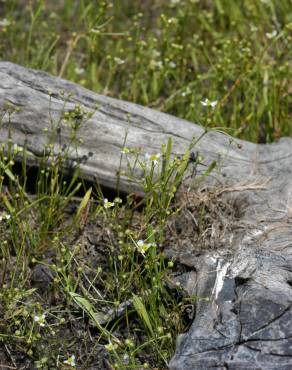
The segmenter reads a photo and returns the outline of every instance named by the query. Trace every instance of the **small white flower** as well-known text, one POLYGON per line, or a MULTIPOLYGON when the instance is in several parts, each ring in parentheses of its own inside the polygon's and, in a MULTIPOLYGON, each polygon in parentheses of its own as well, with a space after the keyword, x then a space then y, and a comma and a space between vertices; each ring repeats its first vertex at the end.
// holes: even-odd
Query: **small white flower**
POLYGON ((172 61, 170 63, 169 61, 169 66, 174 69, 176 68, 176 63, 172 61))
POLYGON ((110 208, 114 206, 114 203, 111 202, 110 203, 106 197, 104 200, 104 208, 110 208))
POLYGON ((117 65, 121 65, 125 63, 125 61, 118 57, 114 57, 114 60, 117 65))
POLYGON ((152 154, 146 153, 145 155, 145 159, 148 161, 150 161, 155 164, 157 164, 161 155, 160 153, 152 154))
POLYGON ((152 69, 156 69, 154 68, 161 69, 163 68, 163 64, 162 61, 157 61, 153 59, 152 59, 149 64, 149 65, 151 68, 152 69))
POLYGON ((75 355, 72 355, 72 356, 68 358, 68 359, 64 361, 64 364, 66 364, 72 367, 75 367, 76 365, 75 359, 75 355))
POLYGON ((0 222, 4 221, 4 220, 8 221, 11 217, 11 215, 5 212, 1 213, 3 214, 0 214, 0 222))
POLYGON ((162 61, 157 61, 156 64, 156 66, 158 69, 162 69, 163 67, 163 65, 162 61))
POLYGON ((144 258, 147 251, 151 246, 151 244, 150 243, 146 243, 142 240, 138 240, 137 243, 136 242, 138 252, 142 254, 143 256, 144 258))
POLYGON ((44 314, 40 315, 42 316, 35 315, 37 316, 34 316, 34 321, 40 325, 42 327, 46 326, 45 325, 45 319, 46 315, 44 314))
POLYGON ((157 58, 161 56, 161 51, 160 53, 157 49, 153 49, 152 54, 154 58, 158 57, 157 58))
POLYGON ((78 75, 80 75, 84 73, 85 72, 84 68, 79 67, 75 67, 75 73, 78 75))
POLYGON ((14 154, 16 154, 23 151, 23 148, 19 146, 16 144, 14 144, 13 147, 14 154))
POLYGON ((206 98, 202 101, 199 102, 204 106, 212 107, 213 108, 217 105, 218 101, 217 100, 213 101, 210 101, 210 100, 206 98))
POLYGON ((270 39, 274 38, 277 34, 277 30, 272 31, 271 33, 267 33, 265 34, 268 39, 270 39))
POLYGON ((125 364, 129 364, 129 355, 126 353, 124 353, 123 358, 123 360, 125 364))
POLYGON ((23 148, 22 147, 17 145, 18 144, 13 144, 13 148, 14 154, 21 153, 19 152, 23 152, 23 148))
POLYGON ((137 242, 137 246, 140 247, 142 247, 144 245, 144 241, 142 240, 138 240, 137 242))
POLYGON ((11 22, 6 18, 2 18, 4 19, 0 20, 0 27, 7 27, 11 25, 11 22))

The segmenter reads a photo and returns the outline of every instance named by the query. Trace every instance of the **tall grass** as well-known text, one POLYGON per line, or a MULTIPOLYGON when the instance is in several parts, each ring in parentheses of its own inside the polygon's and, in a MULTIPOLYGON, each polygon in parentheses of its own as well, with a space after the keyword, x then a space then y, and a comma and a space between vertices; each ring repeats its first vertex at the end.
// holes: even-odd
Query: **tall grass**
POLYGON ((30 1, 10 0, 1 5, 0 41, 1 59, 10 60, 29 67, 38 68, 77 82, 97 92, 156 108, 204 125, 229 128, 232 135, 258 142, 271 141, 292 133, 289 81, 291 77, 291 54, 292 6, 290 0, 242 0, 238 1, 224 0, 183 0, 109 1, 75 0, 51 1, 38 0, 30 1), (206 119, 205 108, 200 102, 206 98, 219 103, 206 119))

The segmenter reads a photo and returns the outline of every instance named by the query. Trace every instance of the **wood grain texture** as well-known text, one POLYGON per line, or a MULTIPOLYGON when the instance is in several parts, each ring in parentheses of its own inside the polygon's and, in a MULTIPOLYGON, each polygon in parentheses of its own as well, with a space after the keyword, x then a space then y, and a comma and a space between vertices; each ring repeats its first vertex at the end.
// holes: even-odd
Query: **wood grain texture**
MULTIPOLYGON (((220 164, 207 182, 214 187, 233 187, 233 191, 225 196, 239 200, 242 205, 237 220, 237 225, 227 237, 223 248, 198 253, 192 242, 182 249, 172 245, 164 252, 194 271, 186 285, 191 293, 199 297, 208 297, 209 301, 197 299, 195 319, 189 331, 178 338, 176 352, 169 365, 171 370, 212 369, 292 369, 292 142, 292 138, 283 138, 279 142, 267 145, 259 145, 243 141, 230 142, 230 138, 217 132, 209 132, 198 144, 197 148, 204 157, 207 164, 215 160, 220 164)), ((82 175, 89 180, 97 179, 101 185, 115 189, 125 132, 128 132, 126 146, 139 148, 146 153, 157 153, 170 136, 174 143, 173 154, 182 155, 188 147, 193 137, 199 137, 203 131, 201 127, 181 119, 130 103, 98 95, 70 82, 7 62, 0 62, 0 108, 7 103, 20 108, 19 112, 12 115, 10 125, 5 115, 0 130, 0 140, 5 141, 11 126, 13 142, 26 147, 32 153, 40 155, 48 138, 42 129, 51 127, 50 117, 57 121, 64 110, 69 112, 79 103, 85 110, 93 112, 92 118, 80 129, 79 136, 83 141, 77 153, 72 149, 66 170, 70 171, 70 162, 85 155, 89 159, 81 165, 82 175), (65 107, 63 91, 67 97, 65 107)), ((56 152, 69 142, 70 133, 65 124, 61 123, 56 152)), ((138 189, 123 176, 120 185, 122 190, 128 192, 138 189)), ((122 170, 126 170, 126 163, 122 161, 122 170)))

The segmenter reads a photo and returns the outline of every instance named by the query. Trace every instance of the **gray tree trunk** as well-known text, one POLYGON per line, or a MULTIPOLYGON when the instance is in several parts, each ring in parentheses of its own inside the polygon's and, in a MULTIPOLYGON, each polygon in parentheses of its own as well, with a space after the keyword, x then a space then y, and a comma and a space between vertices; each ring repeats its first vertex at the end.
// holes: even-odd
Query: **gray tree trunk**
MULTIPOLYGON (((267 145, 258 145, 243 141, 230 142, 230 138, 217 132, 210 132, 201 139, 196 148, 204 157, 207 164, 215 160, 220 164, 208 181, 209 185, 224 192, 223 196, 237 205, 236 223, 213 250, 198 251, 196 244, 192 240, 179 246, 170 245, 165 253, 190 269, 184 277, 184 285, 189 292, 197 297, 195 318, 189 332, 179 335, 175 354, 168 367, 173 370, 242 369, 292 369, 292 139, 283 138, 279 142, 267 145)), ((51 130, 52 122, 57 122, 64 111, 72 111, 77 103, 84 109, 94 114, 81 128, 77 136, 83 140, 76 154, 74 147, 70 148, 68 161, 64 166, 70 171, 73 162, 82 157, 81 169, 84 177, 89 180, 97 179, 101 185, 114 189, 117 181, 117 173, 120 168, 120 154, 127 131, 126 147, 141 148, 142 152, 153 153, 159 152, 162 145, 170 136, 174 141, 173 154, 182 155, 188 147, 193 137, 198 137, 205 131, 200 127, 181 119, 133 104, 98 95, 70 82, 6 62, 0 62, 0 109, 8 103, 20 110, 8 119, 8 113, 4 116, 0 129, 0 140, 6 142, 10 128, 13 142, 26 147, 29 152, 35 155, 41 155, 49 136, 43 129, 51 130)), ((59 121, 55 154, 70 143, 70 131, 63 121, 59 121)), ((127 192, 138 189, 123 175, 120 180, 120 189, 127 192)), ((121 170, 126 171, 126 162, 122 160, 121 170)), ((32 155, 29 163, 35 163, 32 155)))

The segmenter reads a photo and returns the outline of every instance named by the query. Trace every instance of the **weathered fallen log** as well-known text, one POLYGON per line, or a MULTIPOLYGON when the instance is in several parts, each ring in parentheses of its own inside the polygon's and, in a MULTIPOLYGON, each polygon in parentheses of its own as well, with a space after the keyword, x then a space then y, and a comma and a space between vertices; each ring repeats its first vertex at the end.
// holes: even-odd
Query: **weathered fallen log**
MULTIPOLYGON (((185 285, 191 294, 208 300, 197 299, 195 319, 189 331, 178 338, 176 352, 169 365, 171 370, 210 369, 292 369, 292 143, 292 139, 284 138, 275 144, 259 145, 237 140, 240 145, 230 145, 230 138, 217 132, 210 132, 198 143, 197 148, 209 164, 214 160, 221 164, 212 175, 212 185, 231 189, 226 196, 240 201, 241 206, 237 216, 236 227, 224 238, 224 246, 219 249, 198 252, 195 245, 191 243, 184 247, 171 246, 164 252, 190 268, 193 272, 186 275, 185 285)), ((56 152, 69 143, 70 131, 59 119, 67 111, 73 111, 76 104, 94 114, 81 128, 78 135, 83 141, 78 148, 78 156, 74 148, 70 151, 67 170, 70 170, 70 162, 82 157, 87 159, 80 164, 83 175, 88 180, 97 179, 100 184, 115 189, 120 163, 120 152, 124 145, 125 132, 128 131, 126 147, 140 147, 145 152, 151 153, 160 151, 161 144, 171 137, 174 143, 173 154, 182 155, 188 147, 193 137, 199 137, 204 131, 201 127, 183 120, 133 104, 98 95, 70 82, 6 62, 0 62, 0 109, 8 103, 21 109, 11 116, 5 115, 0 130, 0 141, 6 141, 10 127, 13 142, 26 147, 29 152, 40 155, 47 140, 46 128, 50 130, 53 121, 59 122, 56 152)), ((127 192, 133 191, 133 184, 125 177, 120 178, 120 189, 127 192)), ((126 165, 123 161, 121 171, 126 170, 126 165)))

